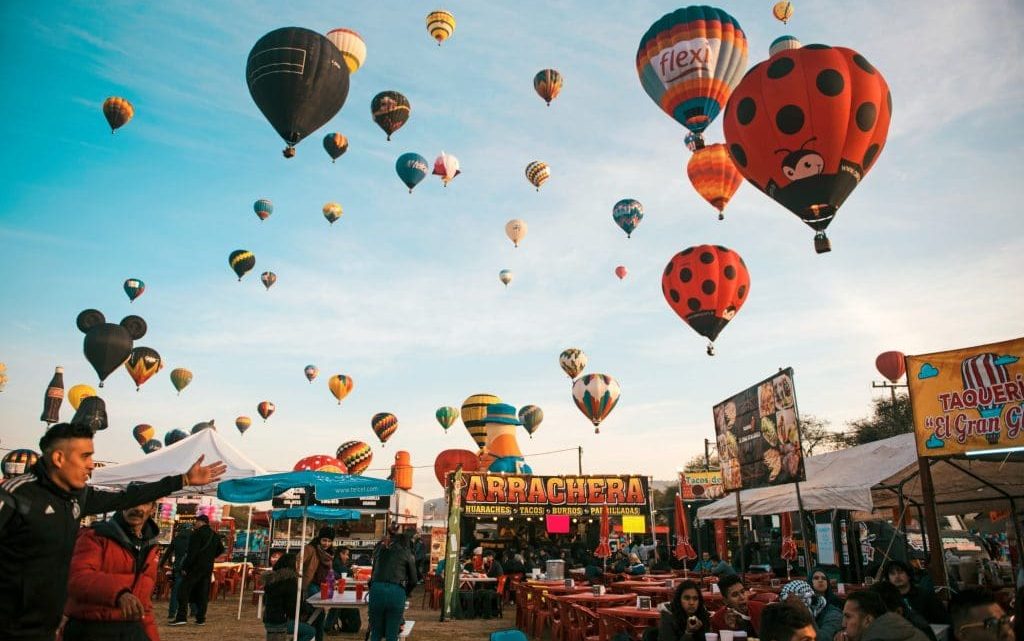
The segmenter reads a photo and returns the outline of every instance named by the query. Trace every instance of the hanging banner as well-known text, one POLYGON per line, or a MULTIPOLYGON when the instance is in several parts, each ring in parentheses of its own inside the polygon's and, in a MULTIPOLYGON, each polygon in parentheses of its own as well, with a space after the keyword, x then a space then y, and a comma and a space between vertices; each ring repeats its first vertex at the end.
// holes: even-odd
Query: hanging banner
POLYGON ((443 527, 433 527, 430 532, 431 538, 429 564, 429 569, 435 569, 440 559, 445 557, 447 534, 447 528, 443 527))
POLYGON ((681 498, 686 501, 699 500, 715 500, 724 497, 725 493, 723 488, 721 471, 695 472, 684 472, 680 473, 681 498))
POLYGON ((602 508, 607 506, 609 515, 649 516, 650 512, 648 486, 648 478, 644 476, 601 475, 597 476, 538 476, 518 474, 498 474, 472 473, 464 475, 465 483, 461 495, 467 516, 509 517, 518 516, 544 517, 550 515, 573 517, 600 517, 602 508))
POLYGON ((836 565, 836 556, 834 535, 831 523, 815 523, 815 533, 818 551, 818 563, 822 565, 836 565))
POLYGON ((1003 342, 956 350, 906 357, 907 376, 919 457, 933 457, 1012 447, 1024 447, 1024 375, 1024 337, 1003 342))
POLYGON ((450 620, 459 614, 458 589, 458 579, 460 572, 459 558, 460 548, 460 531, 461 507, 460 490, 464 482, 461 463, 452 475, 448 493, 449 513, 445 554, 444 585, 441 620, 450 620))
POLYGON ((714 406, 713 414, 724 490, 728 492, 789 483, 806 480, 793 381, 793 370, 788 368, 714 406))

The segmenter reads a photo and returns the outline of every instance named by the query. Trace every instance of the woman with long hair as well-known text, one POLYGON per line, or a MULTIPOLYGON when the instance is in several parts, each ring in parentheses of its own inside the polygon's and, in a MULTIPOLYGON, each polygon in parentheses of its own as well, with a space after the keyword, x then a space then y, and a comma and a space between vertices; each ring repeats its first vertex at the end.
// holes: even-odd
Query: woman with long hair
MULTIPOLYGON (((264 601, 263 622, 267 630, 287 630, 290 634, 294 628, 294 617, 299 575, 297 571, 297 556, 293 553, 287 553, 280 556, 274 564, 272 571, 264 574, 264 601)), ((316 630, 312 625, 299 621, 299 641, 308 641, 316 637, 316 630)))
POLYGON ((704 603, 700 587, 697 583, 691 580, 684 580, 679 583, 670 602, 659 605, 660 618, 657 637, 659 641, 705 641, 705 632, 710 630, 710 615, 704 603))

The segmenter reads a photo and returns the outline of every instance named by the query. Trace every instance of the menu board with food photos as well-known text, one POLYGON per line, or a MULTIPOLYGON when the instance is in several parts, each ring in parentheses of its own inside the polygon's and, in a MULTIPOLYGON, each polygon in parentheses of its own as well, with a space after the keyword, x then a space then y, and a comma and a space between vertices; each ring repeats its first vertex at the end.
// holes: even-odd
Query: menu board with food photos
POLYGON ((788 368, 714 406, 714 419, 724 490, 731 491, 783 484, 806 480, 793 381, 793 370, 788 368))

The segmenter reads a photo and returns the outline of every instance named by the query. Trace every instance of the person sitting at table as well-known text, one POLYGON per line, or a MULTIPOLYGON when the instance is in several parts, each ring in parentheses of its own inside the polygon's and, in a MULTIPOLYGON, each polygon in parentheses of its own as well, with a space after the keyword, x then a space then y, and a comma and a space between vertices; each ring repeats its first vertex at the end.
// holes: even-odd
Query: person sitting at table
POLYGON ((522 574, 526 572, 523 557, 520 553, 506 553, 506 561, 503 565, 506 574, 522 574))
MULTIPOLYGON (((341 632, 348 633, 358 632, 362 625, 360 612, 358 608, 340 608, 333 610, 325 623, 325 632, 332 633, 337 626, 341 632)), ((333 569, 336 579, 341 579, 342 575, 346 575, 346 581, 353 580, 355 576, 350 559, 350 549, 346 546, 339 546, 334 549, 333 560, 333 569)))
POLYGON ((716 563, 712 561, 710 553, 706 551, 703 551, 701 560, 697 562, 693 568, 693 571, 709 573, 716 567, 716 563))
POLYGON ((869 592, 874 592, 880 596, 888 613, 903 618, 912 627, 917 629, 917 634, 912 630, 908 629, 906 624, 895 620, 894 616, 884 615, 879 618, 886 624, 879 627, 884 630, 886 625, 891 626, 894 632, 892 639, 899 639, 909 641, 936 641, 936 635, 926 620, 917 612, 905 607, 903 600, 897 589, 890 583, 882 581, 873 584, 868 588, 869 592))
POLYGON ((815 566, 808 575, 808 582, 816 594, 824 598, 827 603, 836 607, 841 612, 845 602, 832 592, 830 581, 827 572, 823 566, 815 566))
POLYGON ((716 554, 712 554, 709 558, 714 565, 710 571, 713 575, 723 578, 727 576, 733 576, 737 575, 736 570, 727 562, 716 554))
POLYGON ((614 553, 610 559, 608 559, 608 567, 615 573, 625 573, 629 566, 629 558, 625 548, 619 548, 614 553))
POLYGON ((741 578, 734 573, 721 579, 718 584, 725 605, 713 615, 710 622, 712 632, 718 632, 722 630, 739 631, 745 631, 749 637, 758 637, 753 625, 748 602, 747 590, 741 578))
MULTIPOLYGON (((861 590, 848 595, 843 609, 844 623, 842 638, 846 641, 865 641, 867 632, 875 622, 886 614, 886 608, 884 603, 877 593, 867 590, 861 590)), ((876 632, 880 629, 875 627, 876 632)), ((892 637, 898 639, 903 637, 892 637)))
POLYGON ((778 602, 767 605, 762 612, 760 638, 766 641, 818 641, 831 641, 832 637, 821 636, 816 634, 811 615, 805 608, 793 603, 778 602))
POLYGON ((783 586, 779 596, 781 602, 790 602, 798 608, 802 607, 806 609, 813 619, 813 626, 819 638, 826 640, 833 639, 843 626, 843 618, 842 611, 831 605, 806 582, 802 580, 794 580, 783 586))
POLYGON ((628 564, 624 572, 631 575, 642 575, 646 573, 647 569, 636 553, 630 553, 628 557, 628 564))
MULTIPOLYGON (((273 570, 264 574, 264 599, 263 622, 267 631, 282 630, 293 631, 295 621, 294 617, 298 583, 298 556, 293 553, 287 553, 280 556, 273 566, 273 570)), ((298 630, 298 641, 310 641, 316 637, 315 627, 300 620, 298 630)))
MULTIPOLYGON (((333 567, 333 556, 331 548, 335 534, 333 528, 325 526, 320 528, 318 535, 307 544, 303 554, 302 579, 302 593, 305 599, 319 593, 321 584, 333 567)), ((337 618, 337 613, 332 609, 325 619, 323 614, 319 614, 315 624, 317 632, 316 636, 318 641, 323 637, 324 630, 332 629, 337 618)))
POLYGON ((710 630, 710 614, 705 605, 699 584, 691 580, 684 580, 679 583, 670 602, 663 603, 658 606, 660 616, 657 637, 658 641, 704 641, 706 632, 710 630))
POLYGON ((924 589, 915 585, 913 581, 913 573, 909 565, 902 561, 892 560, 886 564, 883 576, 898 589, 908 608, 919 613, 931 624, 948 624, 950 620, 945 608, 933 591, 924 589))
POLYGON ((496 558, 493 550, 488 549, 483 556, 483 566, 487 577, 492 578, 497 578, 504 575, 505 571, 500 561, 496 558))
POLYGON ((346 546, 339 546, 334 549, 333 560, 333 571, 337 578, 344 574, 350 577, 354 577, 354 573, 351 567, 352 565, 350 549, 346 546))

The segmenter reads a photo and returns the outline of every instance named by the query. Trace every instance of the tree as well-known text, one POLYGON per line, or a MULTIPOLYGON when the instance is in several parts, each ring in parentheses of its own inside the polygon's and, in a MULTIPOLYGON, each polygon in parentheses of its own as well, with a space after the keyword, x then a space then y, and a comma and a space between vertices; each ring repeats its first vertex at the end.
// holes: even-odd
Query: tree
POLYGON ((891 397, 881 397, 874 399, 871 416, 847 423, 848 428, 844 436, 847 445, 852 446, 859 445, 892 437, 901 434, 913 432, 913 416, 908 394, 904 394, 895 396, 895 403, 891 397))
POLYGON ((804 415, 800 420, 801 443, 806 457, 838 449, 844 446, 845 439, 843 434, 834 432, 829 429, 830 425, 829 421, 810 415, 804 415))
MULTIPOLYGON (((684 471, 689 472, 698 472, 705 471, 706 467, 705 466, 706 462, 703 454, 697 454, 690 458, 684 465, 684 471)), ((717 472, 720 468, 719 458, 717 452, 715 452, 710 454, 710 469, 717 472)))

